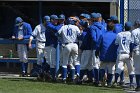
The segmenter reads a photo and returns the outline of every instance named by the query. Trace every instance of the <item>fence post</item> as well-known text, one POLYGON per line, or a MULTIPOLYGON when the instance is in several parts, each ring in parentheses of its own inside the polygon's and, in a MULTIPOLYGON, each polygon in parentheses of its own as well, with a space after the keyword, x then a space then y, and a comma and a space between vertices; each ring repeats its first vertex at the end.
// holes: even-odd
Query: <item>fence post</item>
POLYGON ((124 0, 120 0, 120 22, 123 26, 124 24, 124 0))
POLYGON ((56 50, 56 78, 58 75, 59 66, 60 56, 60 42, 58 42, 56 50))

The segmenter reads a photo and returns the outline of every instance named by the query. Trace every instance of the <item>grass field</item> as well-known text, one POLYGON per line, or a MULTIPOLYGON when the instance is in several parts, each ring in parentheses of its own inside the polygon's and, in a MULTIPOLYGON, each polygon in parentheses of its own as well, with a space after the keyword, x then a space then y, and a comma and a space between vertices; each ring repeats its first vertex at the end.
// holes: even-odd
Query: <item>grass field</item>
POLYGON ((109 88, 101 87, 97 87, 85 85, 72 85, 57 83, 40 82, 39 82, 35 80, 19 79, 0 79, 0 93, 126 93, 122 90, 124 89, 109 88))

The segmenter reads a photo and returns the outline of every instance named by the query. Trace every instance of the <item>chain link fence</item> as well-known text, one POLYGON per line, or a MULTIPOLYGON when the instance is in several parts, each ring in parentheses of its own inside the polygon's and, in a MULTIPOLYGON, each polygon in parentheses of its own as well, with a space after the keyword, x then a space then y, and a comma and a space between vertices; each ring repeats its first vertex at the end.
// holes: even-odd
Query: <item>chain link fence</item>
POLYGON ((136 19, 140 19, 140 0, 124 0, 124 10, 125 8, 124 16, 125 16, 124 20, 127 21, 127 20, 132 22, 133 24, 136 19))

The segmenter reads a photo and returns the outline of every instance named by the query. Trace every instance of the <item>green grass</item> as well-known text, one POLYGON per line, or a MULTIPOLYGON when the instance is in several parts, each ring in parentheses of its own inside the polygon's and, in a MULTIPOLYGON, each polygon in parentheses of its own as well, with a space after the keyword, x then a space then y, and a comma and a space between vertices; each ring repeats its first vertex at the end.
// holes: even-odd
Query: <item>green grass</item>
POLYGON ((17 79, 0 79, 0 93, 126 93, 122 90, 124 89, 109 88, 101 87, 97 87, 85 85, 72 85, 64 84, 56 83, 40 82, 35 81, 37 80, 33 80, 17 79))

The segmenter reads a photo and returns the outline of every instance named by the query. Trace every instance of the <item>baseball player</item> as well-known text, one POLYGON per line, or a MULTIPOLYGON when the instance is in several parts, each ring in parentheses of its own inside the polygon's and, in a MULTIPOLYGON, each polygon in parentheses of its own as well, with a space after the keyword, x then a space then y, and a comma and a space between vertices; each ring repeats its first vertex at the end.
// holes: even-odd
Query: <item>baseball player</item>
MULTIPOLYGON (((99 81, 99 67, 100 63, 98 58, 96 57, 95 56, 95 51, 99 42, 100 37, 101 38, 103 31, 104 33, 104 28, 100 21, 99 20, 100 15, 96 13, 91 13, 91 19, 93 23, 91 24, 90 29, 90 33, 92 40, 92 46, 93 54, 92 52, 93 59, 93 63, 94 71, 95 72, 91 71, 93 75, 94 73, 95 79, 95 84, 98 85, 99 81)), ((93 76, 92 74, 91 76, 93 76)))
MULTIPOLYGON (((21 17, 17 17, 15 20, 15 24, 16 22, 15 26, 14 31, 12 38, 13 39, 23 40, 24 39, 29 39, 31 35, 32 31, 31 25, 28 23, 24 22, 22 18, 21 17)), ((27 69, 28 65, 27 63, 28 61, 27 48, 28 48, 27 44, 17 44, 17 49, 19 58, 21 63, 22 70, 22 74, 23 78, 27 73, 27 69)))
MULTIPOLYGON (((114 33, 118 34, 118 33, 123 31, 123 25, 119 23, 118 18, 117 16, 113 15, 111 16, 110 17, 110 22, 111 20, 114 24, 114 33)), ((119 84, 122 85, 124 84, 124 70, 122 70, 120 76, 120 80, 119 84)), ((124 62, 123 62, 119 65, 122 65, 122 68, 124 68, 124 62)))
POLYGON ((103 81, 103 78, 105 74, 106 69, 108 71, 107 76, 107 86, 110 87, 112 86, 112 82, 113 76, 115 70, 115 66, 117 55, 117 48, 115 44, 116 34, 113 32, 114 28, 114 24, 112 23, 109 24, 107 24, 107 32, 103 34, 105 35, 102 36, 102 38, 100 38, 99 42, 99 46, 97 48, 96 52, 96 56, 98 56, 99 55, 101 63, 100 68, 100 81, 98 85, 99 86, 105 86, 101 84, 104 82, 103 81))
POLYGON ((122 68, 122 62, 125 62, 127 66, 130 80, 130 88, 133 88, 133 84, 132 86, 133 82, 134 72, 133 61, 129 54, 130 54, 130 45, 132 42, 131 34, 130 30, 132 29, 132 23, 130 22, 126 22, 125 25, 125 31, 118 33, 116 39, 115 44, 118 45, 118 51, 117 49, 118 54, 116 64, 116 69, 115 78, 115 82, 117 85, 117 81, 119 76, 122 70, 123 71, 124 69, 124 65, 122 68))
MULTIPOLYGON (((77 37, 80 33, 80 31, 78 27, 74 25, 74 20, 70 18, 68 18, 67 25, 62 26, 60 30, 59 29, 58 33, 62 38, 62 42, 64 45, 63 52, 63 56, 62 71, 62 80, 65 84, 66 83, 67 71, 67 67, 70 54, 71 54, 74 62, 75 63, 77 62, 78 52, 78 45, 76 44, 77 40, 77 37)), ((72 75, 71 80, 74 81, 75 70, 74 66, 72 66, 72 70, 71 71, 72 75)))
POLYGON ((58 19, 57 15, 52 15, 50 16, 51 20, 51 21, 47 23, 46 30, 46 38, 47 42, 46 40, 46 45, 45 49, 47 53, 46 58, 47 63, 50 65, 50 73, 52 77, 52 81, 56 82, 56 71, 55 73, 56 69, 55 71, 56 63, 56 49, 58 41, 58 38, 56 34, 60 28, 61 28, 63 24, 58 25, 58 19))
POLYGON ((119 24, 118 17, 114 15, 110 17, 110 20, 113 21, 114 25, 114 33, 118 34, 119 32, 123 31, 123 25, 121 24, 119 24))
POLYGON ((42 71, 38 74, 42 74, 43 73, 42 68, 42 63, 44 62, 44 58, 45 54, 44 56, 45 50, 45 45, 46 39, 45 35, 46 29, 46 24, 49 20, 50 22, 50 17, 48 16, 44 16, 43 21, 44 22, 40 24, 35 27, 34 32, 33 30, 31 37, 30 35, 29 44, 29 48, 33 48, 32 47, 31 43, 34 37, 36 40, 36 44, 37 58, 37 68, 40 68, 41 70, 42 71))
POLYGON ((92 45, 91 40, 92 40, 90 35, 89 32, 89 27, 85 26, 87 25, 87 22, 83 20, 83 21, 80 22, 80 26, 81 24, 83 28, 83 32, 81 36, 82 38, 82 43, 80 47, 80 48, 82 52, 81 59, 81 61, 80 66, 81 64, 80 71, 80 78, 78 79, 80 79, 79 83, 82 83, 84 81, 82 80, 84 75, 86 74, 84 73, 89 73, 87 74, 88 76, 88 80, 89 82, 93 82, 93 76, 90 75, 94 75, 92 73, 93 69, 92 56, 91 43, 92 45))
POLYGON ((139 66, 140 62, 139 64, 140 56, 140 20, 139 19, 135 21, 135 25, 134 26, 135 28, 132 32, 132 40, 134 40, 134 47, 135 45, 133 52, 133 58, 135 70, 135 74, 136 82, 137 88, 136 86, 136 91, 140 91, 140 66, 139 68, 140 64, 139 66))

